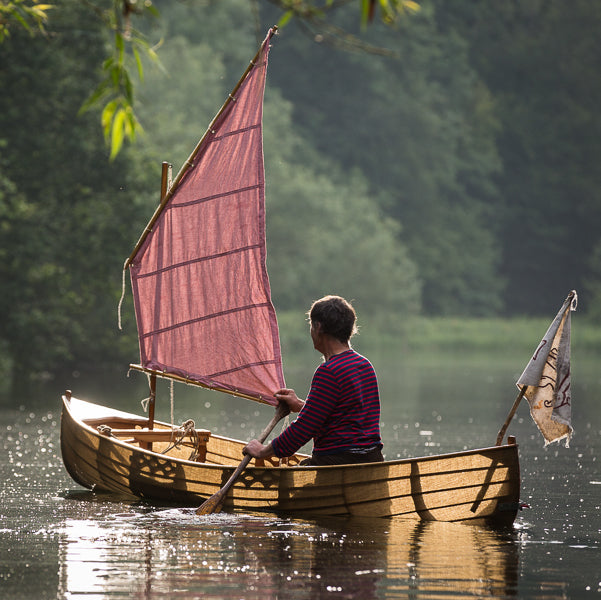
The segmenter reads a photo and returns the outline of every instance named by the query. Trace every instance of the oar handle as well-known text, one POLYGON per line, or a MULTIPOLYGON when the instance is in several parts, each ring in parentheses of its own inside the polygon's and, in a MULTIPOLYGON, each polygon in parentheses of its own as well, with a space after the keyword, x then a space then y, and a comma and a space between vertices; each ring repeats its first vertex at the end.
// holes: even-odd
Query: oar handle
MULTIPOLYGON (((229 490, 247 466, 252 458, 250 455, 246 455, 227 481, 221 489, 208 499, 196 510, 196 514, 202 515, 211 514, 219 510, 219 508, 229 490)), ((290 410, 286 404, 280 402, 273 417, 261 434, 258 439, 262 443, 264 442, 279 421, 289 414, 290 410)))

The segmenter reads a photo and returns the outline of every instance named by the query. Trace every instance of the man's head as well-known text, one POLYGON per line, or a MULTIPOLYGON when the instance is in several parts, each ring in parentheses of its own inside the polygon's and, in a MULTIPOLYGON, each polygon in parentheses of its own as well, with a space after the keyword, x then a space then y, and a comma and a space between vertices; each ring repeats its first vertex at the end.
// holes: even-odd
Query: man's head
POLYGON ((314 302, 308 314, 310 320, 313 328, 315 329, 319 323, 319 332, 333 337, 343 343, 348 343, 351 337, 357 332, 356 323, 356 314, 351 304, 343 298, 338 296, 328 295, 314 302))

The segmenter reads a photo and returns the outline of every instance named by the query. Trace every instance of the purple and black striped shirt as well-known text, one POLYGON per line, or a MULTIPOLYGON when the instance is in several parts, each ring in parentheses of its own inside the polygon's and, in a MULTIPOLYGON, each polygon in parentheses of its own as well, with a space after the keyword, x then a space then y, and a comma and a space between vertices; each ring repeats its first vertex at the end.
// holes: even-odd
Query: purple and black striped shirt
POLYGON ((283 457, 292 455, 313 437, 314 443, 313 454, 331 454, 355 448, 365 448, 381 444, 379 421, 380 417, 380 404, 377 378, 373 367, 367 359, 350 348, 349 350, 333 356, 318 367, 314 374, 309 394, 298 416, 283 433, 273 440, 271 444, 276 456, 283 457))

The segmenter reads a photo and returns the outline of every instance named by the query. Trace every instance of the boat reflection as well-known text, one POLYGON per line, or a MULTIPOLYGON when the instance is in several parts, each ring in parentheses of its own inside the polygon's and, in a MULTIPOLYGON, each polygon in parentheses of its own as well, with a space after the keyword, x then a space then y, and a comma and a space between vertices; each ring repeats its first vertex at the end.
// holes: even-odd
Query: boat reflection
POLYGON ((133 511, 110 516, 100 521, 92 519, 66 519, 59 543, 59 597, 101 597, 126 594, 132 598, 319 598, 404 598, 413 593, 449 598, 470 596, 498 598, 517 595, 518 561, 517 545, 512 533, 451 523, 371 519, 329 519, 322 521, 306 521, 227 514, 213 515, 200 520, 192 511, 168 510, 145 514, 137 512, 133 511))

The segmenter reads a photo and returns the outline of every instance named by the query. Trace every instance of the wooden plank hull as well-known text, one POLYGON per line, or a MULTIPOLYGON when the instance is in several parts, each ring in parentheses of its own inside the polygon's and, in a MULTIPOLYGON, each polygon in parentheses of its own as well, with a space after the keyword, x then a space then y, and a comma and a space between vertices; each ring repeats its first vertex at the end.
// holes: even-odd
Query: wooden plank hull
MULTIPOLYGON (((517 444, 511 444, 444 455, 356 465, 313 467, 296 466, 303 456, 290 457, 288 465, 249 466, 229 492, 224 503, 224 510, 251 512, 265 511, 291 515, 320 515, 394 517, 424 520, 484 522, 509 526, 515 518, 519 504, 520 476, 517 444)), ((64 396, 61 423, 61 447, 64 464, 74 480, 85 487, 188 505, 198 505, 220 489, 242 458, 241 452, 244 442, 207 434, 205 463, 188 460, 189 448, 176 448, 163 454, 168 444, 163 434, 150 450, 143 447, 144 443, 101 433, 97 427, 103 424, 130 430, 145 423, 144 418, 64 396)), ((155 428, 170 428, 165 423, 156 423, 155 428)))

